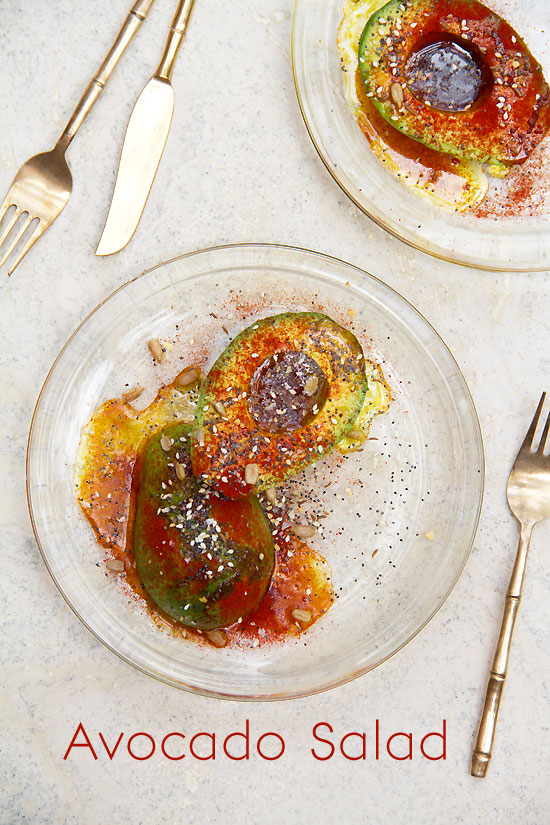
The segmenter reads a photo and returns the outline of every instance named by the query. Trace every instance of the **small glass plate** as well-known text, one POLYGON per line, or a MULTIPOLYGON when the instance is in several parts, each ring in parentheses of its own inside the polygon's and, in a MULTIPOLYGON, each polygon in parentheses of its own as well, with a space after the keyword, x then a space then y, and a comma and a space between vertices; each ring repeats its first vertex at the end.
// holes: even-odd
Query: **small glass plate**
MULTIPOLYGON (((345 95, 339 56, 336 43, 338 28, 342 18, 343 0, 295 0, 292 34, 292 53, 295 88, 305 123, 315 147, 331 175, 357 206, 381 226, 410 245, 439 258, 478 268, 507 271, 547 270, 550 265, 550 136, 546 138, 533 155, 532 167, 538 170, 533 180, 531 171, 519 170, 525 177, 522 186, 534 189, 534 199, 544 201, 531 218, 528 214, 515 218, 481 218, 436 206, 426 199, 406 188, 376 157, 356 122, 345 95)), ((515 27, 543 67, 546 78, 550 80, 550 25, 541 25, 548 17, 547 0, 491 0, 488 4, 515 27)))
POLYGON ((235 699, 274 699, 304 696, 341 684, 377 666, 407 643, 437 611, 456 582, 468 558, 480 514, 484 473, 481 433, 473 402, 458 366, 440 337, 418 311, 383 282, 347 263, 312 252, 280 246, 252 244, 214 248, 185 255, 151 269, 118 289, 86 318, 61 351, 44 384, 36 406, 29 436, 27 467, 28 500, 37 543, 55 584, 78 617, 109 649, 139 669, 171 685, 206 694, 235 699), (169 382, 187 364, 202 361, 210 365, 226 345, 235 334, 257 318, 285 310, 320 309, 357 333, 368 356, 380 363, 394 395, 390 411, 374 420, 366 447, 343 460, 329 454, 302 475, 303 490, 312 490, 327 514, 323 532, 308 542, 330 562, 337 600, 309 631, 272 646, 217 649, 172 636, 170 630, 157 627, 142 603, 112 574, 105 576, 104 553, 79 508, 74 494, 73 467, 81 428, 104 400, 119 396, 128 383, 146 387, 138 405, 147 406, 161 383, 169 382), (146 345, 152 336, 168 342, 169 352, 162 364, 155 367, 146 345))

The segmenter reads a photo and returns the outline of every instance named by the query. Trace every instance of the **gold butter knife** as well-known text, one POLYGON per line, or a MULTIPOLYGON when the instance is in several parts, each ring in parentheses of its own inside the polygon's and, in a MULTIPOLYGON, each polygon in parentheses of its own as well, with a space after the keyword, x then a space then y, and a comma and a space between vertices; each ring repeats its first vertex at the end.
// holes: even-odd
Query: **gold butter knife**
POLYGON ((171 82, 175 62, 187 28, 195 0, 180 0, 172 24, 162 59, 155 74, 144 88, 137 100, 128 124, 124 141, 115 188, 108 216, 96 253, 100 256, 115 254, 127 244, 135 232, 147 200, 163 151, 170 128, 174 106, 174 94, 171 82))
POLYGON ((123 53, 147 16, 155 0, 136 0, 106 57, 86 89, 53 150, 43 152, 28 159, 19 169, 0 208, 0 268, 12 256, 12 262, 7 275, 10 275, 36 242, 53 223, 67 204, 73 189, 72 177, 65 155, 66 151, 81 125, 102 92, 123 53), (5 218, 11 207, 15 207, 10 218, 5 218))

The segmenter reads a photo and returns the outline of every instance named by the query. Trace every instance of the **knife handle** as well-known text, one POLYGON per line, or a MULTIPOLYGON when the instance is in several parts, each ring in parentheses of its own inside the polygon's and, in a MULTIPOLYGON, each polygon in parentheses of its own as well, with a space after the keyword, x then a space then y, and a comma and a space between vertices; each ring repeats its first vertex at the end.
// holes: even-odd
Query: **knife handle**
POLYGON ((64 152, 67 148, 94 104, 99 97, 123 53, 147 16, 155 0, 137 0, 131 9, 117 37, 103 62, 92 80, 88 85, 65 128, 57 144, 64 152))
POLYGON ((186 32, 195 0, 180 0, 172 24, 163 55, 155 76, 169 82, 171 81, 176 60, 186 32))

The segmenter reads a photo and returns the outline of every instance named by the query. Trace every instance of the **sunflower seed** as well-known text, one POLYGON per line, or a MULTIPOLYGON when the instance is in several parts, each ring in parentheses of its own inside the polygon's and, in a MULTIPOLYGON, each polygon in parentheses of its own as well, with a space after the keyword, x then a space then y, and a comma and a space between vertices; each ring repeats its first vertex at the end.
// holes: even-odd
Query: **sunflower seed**
POLYGON ((270 487, 265 490, 265 494, 268 501, 272 504, 276 504, 276 490, 274 487, 270 487))
POLYGON ((193 438, 196 443, 200 446, 204 446, 204 439, 205 431, 203 427, 197 427, 193 432, 193 438))
POLYGON ((226 646, 228 642, 228 638, 226 633, 222 630, 214 629, 216 630, 206 631, 205 635, 216 647, 221 648, 226 646))
POLYGON ((182 481, 184 480, 186 476, 186 472, 185 467, 184 465, 178 462, 176 462, 175 467, 176 475, 178 479, 178 480, 182 481))
POLYGON ((403 103, 404 98, 403 89, 400 83, 395 82, 390 85, 390 93, 393 101, 397 108, 400 108, 403 103))
POLYGON ((126 391, 122 394, 122 398, 125 403, 129 403, 138 398, 143 392, 143 388, 139 386, 134 386, 126 391))
POLYGON ((291 528, 295 535, 301 538, 310 538, 314 536, 317 532, 316 528, 312 525, 300 524, 294 524, 291 528))
POLYGON ((245 465, 244 472, 244 479, 246 484, 253 485, 257 482, 259 475, 260 468, 258 464, 254 463, 250 463, 245 465))
POLYGON ((167 435, 163 434, 160 440, 160 444, 161 448, 165 451, 169 451, 172 445, 172 441, 167 435))
POLYGON ((184 387, 196 382, 200 377, 200 370, 195 367, 190 367, 185 369, 178 374, 175 379, 175 383, 179 386, 184 387))
POLYGON ((318 388, 319 380, 317 376, 313 375, 308 378, 305 384, 304 391, 307 396, 311 396, 315 393, 318 388))
POLYGON ((362 442, 366 440, 366 434, 362 430, 353 428, 345 435, 350 439, 362 442))
POLYGON ((122 572, 125 568, 125 564, 123 560, 109 559, 106 563, 106 567, 110 570, 116 572, 122 572))
POLYGON ((165 353, 162 347, 158 338, 153 338, 149 340, 148 345, 149 350, 154 359, 160 364, 164 359, 165 353))
POLYGON ((297 620, 307 623, 310 622, 312 617, 310 612, 297 608, 292 610, 292 617, 297 620))
POLYGON ((212 404, 214 408, 221 416, 225 416, 226 414, 225 406, 222 402, 214 401, 213 400, 212 404))

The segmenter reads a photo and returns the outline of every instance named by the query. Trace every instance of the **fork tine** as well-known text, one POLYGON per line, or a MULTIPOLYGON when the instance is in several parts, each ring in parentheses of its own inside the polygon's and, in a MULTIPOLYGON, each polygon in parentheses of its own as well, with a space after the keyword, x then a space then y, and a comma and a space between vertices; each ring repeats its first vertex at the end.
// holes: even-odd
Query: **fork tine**
MULTIPOLYGON (((7 223, 2 232, 0 236, 0 248, 21 214, 22 214, 23 210, 16 208, 16 209, 10 220, 7 223)), ((0 222, 3 219, 11 204, 9 204, 3 212, 0 218, 0 222)))
POLYGON ((31 234, 17 258, 8 271, 8 276, 10 276, 24 257, 29 251, 37 240, 42 236, 48 227, 48 223, 45 221, 40 221, 31 234))
POLYGON ((0 208, 0 223, 5 216, 10 206, 15 205, 10 201, 9 196, 9 192, 8 195, 0 208))
POLYGON ((550 411, 545 423, 540 442, 538 450, 539 453, 543 454, 545 449, 548 433, 550 429, 550 411))
POLYGON ((520 451, 526 450, 530 451, 533 443, 535 433, 537 428, 544 404, 546 396, 546 392, 543 392, 534 416, 521 447, 520 451))
POLYGON ((27 218, 23 222, 23 226, 17 233, 14 239, 11 240, 7 245, 7 250, 0 261, 0 269, 3 265, 7 259, 10 255, 15 249, 21 238, 33 219, 27 212, 27 218))

